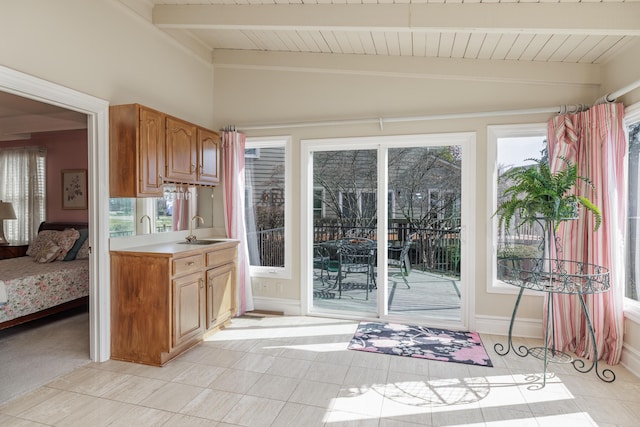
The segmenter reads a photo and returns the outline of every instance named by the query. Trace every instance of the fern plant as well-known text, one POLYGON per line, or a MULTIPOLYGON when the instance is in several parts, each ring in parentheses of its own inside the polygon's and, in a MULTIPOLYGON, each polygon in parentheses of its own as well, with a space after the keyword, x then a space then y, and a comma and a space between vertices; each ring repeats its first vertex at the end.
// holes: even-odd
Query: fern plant
POLYGON ((579 181, 586 182, 592 189, 596 189, 590 179, 577 174, 577 166, 561 157, 566 165, 565 169, 552 173, 548 163, 530 159, 537 164, 529 167, 519 167, 511 169, 501 176, 500 180, 512 184, 505 190, 504 195, 508 199, 499 204, 495 213, 499 218, 499 228, 504 224, 508 230, 514 218, 519 218, 519 222, 514 226, 519 227, 526 223, 531 224, 536 221, 548 221, 553 224, 554 232, 558 229, 561 222, 577 218, 577 209, 581 206, 593 214, 595 221, 594 231, 600 227, 602 220, 601 211, 589 198, 575 194, 575 187, 579 181))

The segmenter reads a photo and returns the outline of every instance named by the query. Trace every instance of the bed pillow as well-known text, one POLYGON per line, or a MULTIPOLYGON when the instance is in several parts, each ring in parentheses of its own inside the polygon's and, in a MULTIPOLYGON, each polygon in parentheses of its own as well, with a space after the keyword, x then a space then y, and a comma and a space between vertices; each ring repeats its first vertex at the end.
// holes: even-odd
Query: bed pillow
POLYGON ((42 263, 48 263, 53 261, 57 259, 62 249, 51 240, 49 240, 44 244, 39 246, 37 252, 35 252, 33 256, 35 262, 42 263))
POLYGON ((78 252, 75 259, 88 259, 89 257, 89 241, 87 238, 78 251, 78 252))
POLYGON ((63 231, 49 230, 43 230, 39 232, 34 242, 29 247, 26 254, 30 256, 34 256, 42 251, 43 247, 49 243, 47 242, 52 242, 60 248, 60 251, 57 256, 56 260, 63 260, 66 255, 80 235, 78 231, 74 229, 67 229, 63 231))
POLYGON ((34 256, 41 251, 43 247, 51 241, 53 241, 54 237, 58 232, 54 230, 41 230, 38 234, 33 242, 29 246, 25 254, 29 256, 34 256))
POLYGON ((68 252, 64 258, 64 261, 68 261, 75 260, 78 252, 88 237, 88 229, 84 228, 78 230, 79 236, 72 247, 68 252))

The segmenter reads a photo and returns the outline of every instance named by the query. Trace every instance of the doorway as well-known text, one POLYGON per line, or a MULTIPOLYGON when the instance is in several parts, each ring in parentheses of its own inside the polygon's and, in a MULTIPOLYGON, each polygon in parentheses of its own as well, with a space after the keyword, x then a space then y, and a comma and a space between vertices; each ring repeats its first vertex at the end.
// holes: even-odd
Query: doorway
POLYGON ((89 239, 91 248, 90 265, 89 318, 89 355, 91 360, 99 362, 108 360, 110 356, 110 318, 109 295, 110 283, 108 245, 108 209, 109 189, 99 183, 108 182, 108 102, 35 77, 0 66, 0 91, 60 107, 87 115, 88 153, 88 188, 89 198, 88 205, 89 239))
POLYGON ((351 318, 376 318, 414 323, 468 328, 472 313, 473 288, 469 272, 473 270, 474 259, 470 237, 466 232, 475 203, 472 178, 475 174, 475 134, 457 133, 302 141, 304 239, 303 272, 303 313, 351 318))

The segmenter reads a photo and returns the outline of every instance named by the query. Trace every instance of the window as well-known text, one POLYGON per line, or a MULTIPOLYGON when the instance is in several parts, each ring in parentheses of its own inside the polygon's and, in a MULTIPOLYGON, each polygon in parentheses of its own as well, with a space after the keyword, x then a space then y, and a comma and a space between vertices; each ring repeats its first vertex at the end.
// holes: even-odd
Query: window
POLYGON ((630 299, 636 301, 640 301, 640 189, 640 109, 628 109, 626 119, 628 135, 628 198, 626 252, 626 281, 625 296, 630 299))
POLYGON ((324 215, 324 188, 314 188, 313 193, 313 218, 322 218, 324 215))
POLYGON ((491 194, 492 203, 489 204, 490 211, 489 215, 492 220, 492 238, 489 242, 490 266, 489 270, 488 291, 493 292, 513 292, 513 288, 502 281, 498 264, 500 259, 511 256, 530 257, 536 257, 540 255, 540 246, 543 236, 543 231, 539 225, 525 226, 516 228, 513 222, 509 230, 503 226, 498 230, 498 220, 494 215, 498 205, 502 201, 504 190, 509 186, 509 182, 503 182, 499 179, 506 171, 512 168, 525 168, 535 164, 531 159, 544 161, 547 157, 547 130, 545 124, 488 126, 488 152, 490 179, 488 187, 491 194))
POLYGON ((245 148, 245 222, 247 231, 249 254, 252 275, 266 274, 270 277, 277 275, 288 276, 290 244, 288 240, 288 234, 290 218, 290 155, 290 138, 247 138, 245 148))
POLYGON ((0 149, 0 200, 12 203, 17 219, 4 222, 5 237, 12 242, 29 242, 35 237, 40 223, 46 219, 46 148, 30 146, 26 147, 0 149))

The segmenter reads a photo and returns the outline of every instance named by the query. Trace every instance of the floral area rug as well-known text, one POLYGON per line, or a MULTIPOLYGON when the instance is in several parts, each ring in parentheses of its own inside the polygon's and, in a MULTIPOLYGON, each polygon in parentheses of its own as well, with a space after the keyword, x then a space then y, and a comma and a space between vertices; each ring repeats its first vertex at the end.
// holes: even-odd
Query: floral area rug
POLYGON ((360 322, 354 336, 347 349, 434 360, 492 367, 493 366, 477 332, 464 332, 418 326, 403 325, 394 323, 360 322))

